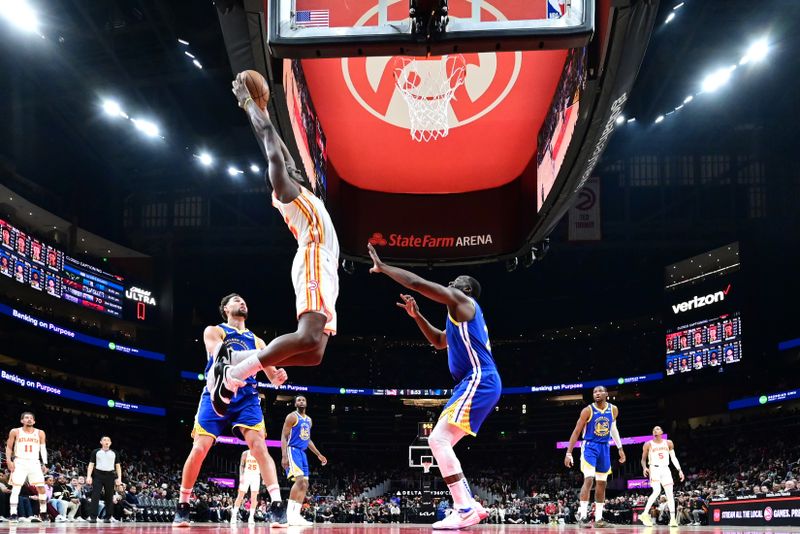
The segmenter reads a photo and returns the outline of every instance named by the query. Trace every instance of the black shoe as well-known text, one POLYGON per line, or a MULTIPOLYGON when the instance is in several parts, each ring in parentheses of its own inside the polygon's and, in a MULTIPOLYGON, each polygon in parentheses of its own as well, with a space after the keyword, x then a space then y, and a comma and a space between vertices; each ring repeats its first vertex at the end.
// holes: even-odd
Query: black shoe
POLYGON ((214 379, 213 388, 210 392, 212 407, 214 411, 218 416, 222 417, 226 415, 229 404, 234 394, 224 384, 225 369, 230 367, 231 361, 230 348, 227 341, 223 341, 214 357, 213 369, 214 375, 214 379))
POLYGON ((273 501, 268 511, 268 516, 272 527, 287 527, 288 525, 286 505, 283 501, 273 501))
POLYGON ((88 521, 88 522, 93 524, 97 523, 97 518, 91 517, 90 517, 88 521))
POLYGON ((584 518, 582 518, 578 519, 578 524, 579 528, 591 528, 591 523, 588 515, 584 518))
POLYGON ((38 516, 34 515, 30 517, 30 522, 33 523, 41 523, 42 521, 42 519, 38 516))
POLYGON ((40 519, 41 517, 42 522, 50 522, 50 517, 47 513, 44 513, 40 514, 40 519))
POLYGON ((190 520, 189 518, 191 509, 189 503, 179 503, 177 507, 173 521, 173 526, 184 527, 188 527, 190 524, 190 520))

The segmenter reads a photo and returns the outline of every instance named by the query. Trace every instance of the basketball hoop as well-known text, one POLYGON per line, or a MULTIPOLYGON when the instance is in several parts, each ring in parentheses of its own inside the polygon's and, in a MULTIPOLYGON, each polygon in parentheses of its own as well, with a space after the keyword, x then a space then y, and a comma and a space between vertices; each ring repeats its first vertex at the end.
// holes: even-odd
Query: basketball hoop
POLYGON ((462 54, 454 54, 430 59, 398 56, 393 59, 393 73, 397 87, 408 107, 410 122, 411 138, 419 142, 427 142, 448 136, 449 130, 449 116, 450 104, 454 97, 455 91, 464 83, 466 76, 466 62, 462 54))
POLYGON ((422 456, 421 459, 420 463, 423 468, 423 472, 425 473, 429 473, 431 468, 433 464, 433 457, 431 456, 422 456))

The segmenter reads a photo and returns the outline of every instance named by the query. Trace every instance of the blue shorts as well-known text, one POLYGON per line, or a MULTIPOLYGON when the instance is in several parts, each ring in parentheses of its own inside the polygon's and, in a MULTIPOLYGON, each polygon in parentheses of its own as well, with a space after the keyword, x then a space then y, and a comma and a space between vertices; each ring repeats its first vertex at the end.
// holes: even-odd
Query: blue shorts
POLYGON ((446 417, 447 422, 460 428, 469 434, 475 436, 479 430, 481 425, 496 406, 501 394, 502 384, 498 373, 493 369, 489 370, 484 369, 479 373, 472 373, 464 378, 455 386, 453 394, 449 400, 440 416, 440 419, 446 417))
POLYGON ((286 475, 288 479, 293 480, 298 476, 309 477, 309 469, 306 451, 307 450, 289 446, 287 447, 289 466, 286 470, 286 475))
POLYGON ((581 465, 582 471, 586 474, 588 467, 591 473, 592 468, 596 474, 605 475, 611 473, 611 457, 610 452, 611 448, 608 443, 601 443, 590 441, 584 441, 582 446, 581 461, 581 465))
POLYGON ((226 415, 222 418, 214 412, 208 392, 204 389, 199 405, 195 420, 192 436, 201 435, 211 436, 215 439, 221 435, 228 427, 232 427, 233 434, 240 439, 245 439, 241 430, 248 429, 265 432, 265 425, 258 395, 247 395, 233 401, 230 405, 226 415))

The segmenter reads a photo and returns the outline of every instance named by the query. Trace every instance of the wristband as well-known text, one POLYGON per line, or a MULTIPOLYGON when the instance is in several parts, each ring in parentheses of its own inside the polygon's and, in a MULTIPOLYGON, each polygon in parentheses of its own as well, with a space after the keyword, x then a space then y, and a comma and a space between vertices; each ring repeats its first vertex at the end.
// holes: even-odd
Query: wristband
POLYGON ((241 107, 246 110, 247 106, 248 103, 253 101, 252 97, 248 96, 244 102, 241 107))

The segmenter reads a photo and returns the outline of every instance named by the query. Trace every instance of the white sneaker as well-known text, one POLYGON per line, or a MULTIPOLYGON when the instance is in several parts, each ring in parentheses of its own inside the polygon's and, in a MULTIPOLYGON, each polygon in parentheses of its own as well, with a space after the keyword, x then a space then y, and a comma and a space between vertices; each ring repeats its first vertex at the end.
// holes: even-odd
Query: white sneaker
POLYGON ((653 521, 649 514, 643 514, 639 516, 639 519, 644 526, 651 527, 653 526, 653 521))
POLYGON ((77 517, 75 520, 78 522, 86 522, 87 520, 82 517, 77 517))
POLYGON ((118 523, 121 521, 113 517, 110 519, 111 524, 112 523, 118 523))
POLYGON ((432 528, 435 529, 456 530, 468 527, 479 523, 481 519, 475 508, 470 508, 463 512, 459 511, 455 511, 444 519, 440 521, 433 523, 432 528))
POLYGON ((670 521, 669 523, 669 527, 674 528, 680 527, 676 517, 673 516, 670 521))
POLYGON ((292 514, 288 522, 289 526, 298 526, 302 527, 313 526, 314 523, 305 519, 299 514, 292 514))
POLYGON ((473 500, 472 507, 475 509, 479 516, 481 520, 486 519, 489 515, 489 514, 481 504, 475 500, 473 500))
POLYGON ((255 520, 254 516, 250 516, 248 519, 248 525, 253 525, 255 524, 255 520))
POLYGON ((55 522, 58 523, 66 522, 66 518, 62 515, 57 515, 55 519, 55 522))

